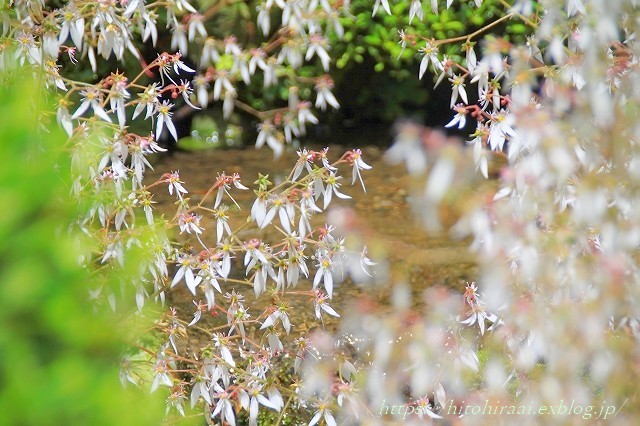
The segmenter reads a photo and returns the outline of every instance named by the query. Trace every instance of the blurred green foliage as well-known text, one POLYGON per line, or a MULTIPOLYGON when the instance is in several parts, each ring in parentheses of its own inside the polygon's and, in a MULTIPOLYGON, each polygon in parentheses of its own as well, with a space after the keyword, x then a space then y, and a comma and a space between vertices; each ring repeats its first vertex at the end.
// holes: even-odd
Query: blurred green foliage
POLYGON ((242 146, 242 127, 228 122, 223 123, 223 127, 219 125, 219 121, 208 115, 201 115, 194 117, 190 136, 182 138, 178 141, 178 147, 183 150, 194 151, 212 149, 237 148, 242 146))
MULTIPOLYGON (((431 102, 434 97, 433 81, 427 74, 422 81, 417 79, 419 64, 422 58, 417 49, 423 47, 425 39, 443 40, 470 34, 504 15, 505 8, 499 0, 485 0, 480 7, 476 7, 473 1, 455 1, 448 10, 441 0, 439 14, 432 13, 428 2, 423 2, 424 17, 422 21, 415 16, 410 24, 410 1, 390 2, 392 15, 388 15, 382 8, 372 17, 372 2, 368 0, 351 0, 351 16, 341 20, 345 30, 344 38, 340 40, 334 36, 331 40, 332 52, 337 70, 332 72, 336 85, 335 93, 344 108, 339 112, 356 121, 380 121, 391 122, 401 117, 411 116, 420 120, 429 115, 441 115, 441 102, 431 102), (414 39, 403 49, 400 43, 400 30, 414 39)), ((486 32, 497 34, 508 40, 521 40, 529 30, 518 20, 511 20, 486 32)), ((442 45, 440 52, 464 64, 464 53, 461 49, 462 42, 442 45)), ((481 49, 476 48, 479 59, 481 49)))
MULTIPOLYGON (((344 42, 333 40, 334 50, 333 54, 337 59, 337 68, 344 68, 363 61, 366 54, 370 56, 376 61, 375 70, 381 73, 385 68, 405 69, 408 64, 420 63, 421 58, 417 53, 416 47, 424 46, 423 39, 443 40, 468 34, 488 24, 504 14, 505 7, 497 0, 485 0, 480 7, 476 7, 473 1, 455 1, 449 9, 445 8, 445 2, 441 0, 439 14, 432 13, 426 2, 424 2, 424 17, 422 21, 415 16, 410 24, 409 1, 391 3, 393 15, 388 15, 381 9, 373 17, 371 2, 367 0, 352 0, 351 5, 352 18, 344 18, 342 22, 345 28, 344 42), (411 36, 415 36, 415 46, 408 45, 404 52, 401 46, 399 34, 401 29, 411 36)), ((525 33, 525 27, 518 20, 498 28, 498 33, 508 39, 511 35, 525 33)), ((465 53, 460 51, 460 43, 442 46, 441 52, 459 61, 463 59, 465 53)), ((397 74, 402 79, 414 74, 397 74)))
POLYGON ((3 207, 0 216, 0 362, 0 424, 16 425, 142 425, 159 424, 164 410, 160 391, 151 398, 131 389, 123 389, 118 379, 120 354, 127 323, 94 310, 87 300, 90 275, 77 264, 78 250, 66 229, 77 215, 77 204, 69 200, 70 164, 68 153, 62 150, 65 138, 54 123, 47 123, 48 131, 38 126, 39 106, 37 101, 45 95, 34 88, 35 84, 23 75, 23 84, 0 84, 0 118, 0 154, 4 164, 0 171, 0 201, 3 207))

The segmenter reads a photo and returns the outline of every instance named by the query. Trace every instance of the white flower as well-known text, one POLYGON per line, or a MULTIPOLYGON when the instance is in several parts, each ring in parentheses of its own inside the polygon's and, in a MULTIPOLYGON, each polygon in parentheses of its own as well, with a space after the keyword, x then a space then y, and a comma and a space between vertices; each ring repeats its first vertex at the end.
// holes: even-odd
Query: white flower
POLYGON ((223 105, 223 118, 228 119, 230 118, 234 108, 234 101, 237 96, 235 89, 225 91, 223 105))
POLYGON ((409 173, 413 175, 423 173, 427 168, 427 158, 422 140, 423 132, 424 129, 418 124, 411 122, 397 122, 394 127, 396 134, 393 144, 386 154, 387 160, 392 164, 404 162, 409 173))
POLYGON ((69 3, 62 14, 63 19, 64 19, 61 27, 58 40, 60 44, 64 43, 70 35, 73 42, 78 49, 82 51, 82 45, 85 28, 85 20, 79 13, 77 9, 73 3, 69 3))
POLYGON ((275 197, 269 201, 273 206, 268 210, 261 226, 261 229, 270 223, 277 213, 282 225, 287 234, 291 234, 291 227, 295 219, 295 209, 293 204, 288 199, 285 195, 279 197, 275 197))
POLYGON ((278 85, 278 65, 277 60, 273 57, 269 57, 267 61, 267 66, 264 70, 264 87, 266 88, 272 86, 278 85))
POLYGON ((473 45, 469 44, 466 48, 466 55, 465 60, 467 68, 471 74, 474 74, 474 72, 478 65, 477 57, 475 51, 473 47, 473 45))
POLYGON ((265 249, 260 240, 256 239, 252 239, 244 245, 245 253, 244 260, 244 264, 246 268, 245 274, 248 275, 251 270, 257 265, 261 265, 264 272, 266 273, 271 272, 271 276, 273 274, 271 265, 264 252, 265 249))
POLYGON ((175 189, 176 195, 180 198, 182 198, 182 194, 188 192, 181 184, 185 183, 180 180, 179 172, 174 172, 168 173, 162 176, 164 178, 163 182, 169 183, 168 190, 169 194, 172 195, 175 189))
POLYGON ((200 226, 200 221, 201 217, 193 213, 182 213, 179 217, 179 224, 180 232, 186 232, 190 234, 192 231, 196 234, 201 234, 202 230, 200 226))
POLYGON ((234 57, 233 67, 230 72, 233 76, 239 74, 246 85, 248 85, 251 83, 251 79, 252 73, 250 72, 249 65, 246 55, 242 55, 234 57))
POLYGON ((438 77, 434 86, 434 89, 439 86, 439 85, 444 79, 446 77, 452 78, 453 76, 452 68, 454 63, 447 55, 444 55, 442 61, 437 61, 439 62, 434 63, 434 71, 437 75, 439 73, 438 77))
POLYGON ((333 279, 332 275, 333 263, 331 259, 328 254, 318 253, 317 255, 318 265, 317 263, 318 269, 314 278, 313 285, 313 289, 315 290, 320 282, 322 281, 328 296, 331 300, 333 291, 333 279))
POLYGON ((327 295, 316 289, 314 301, 314 305, 315 315, 317 319, 322 320, 321 311, 323 311, 332 316, 337 317, 341 317, 327 302, 327 295))
POLYGON ((332 199, 333 194, 342 199, 350 199, 350 196, 342 193, 339 190, 340 185, 339 180, 343 177, 339 176, 336 176, 334 171, 330 171, 329 175, 326 179, 325 177, 326 187, 324 190, 324 209, 326 209, 330 203, 332 199))
POLYGON ((228 243, 224 243, 220 245, 222 253, 222 261, 219 263, 218 274, 224 278, 227 278, 230 272, 231 268, 231 249, 228 243))
POLYGON ((260 328, 261 331, 276 324, 277 320, 280 320, 287 334, 290 334, 291 325, 289 317, 287 313, 283 309, 278 309, 269 315, 260 328))
POLYGON ((175 0, 176 5, 179 10, 183 10, 184 9, 192 13, 197 13, 197 11, 185 0, 175 0))
POLYGON ((263 192, 259 192, 258 196, 252 205, 251 212, 251 218, 257 222, 258 226, 262 227, 262 223, 263 224, 266 217, 267 209, 267 193, 263 192))
POLYGON ((211 63, 216 63, 220 58, 219 53, 216 47, 216 41, 212 38, 207 38, 204 42, 202 48, 202 53, 200 61, 200 65, 203 67, 208 65, 211 63))
POLYGON ((477 322, 480 328, 481 334, 484 334, 485 328, 485 319, 495 325, 497 320, 497 316, 491 313, 487 313, 481 305, 476 305, 474 309, 469 313, 470 316, 465 320, 460 321, 460 323, 469 325, 473 325, 477 322))
POLYGON ((249 60, 248 69, 250 74, 254 75, 257 68, 261 68, 264 72, 268 67, 265 61, 266 53, 260 48, 253 48, 249 50, 251 56, 249 60))
POLYGON ((89 107, 91 107, 95 115, 96 115, 105 121, 111 122, 111 120, 102 106, 102 94, 96 87, 92 87, 82 91, 81 92, 84 98, 81 104, 72 116, 71 118, 75 119, 81 116, 86 112, 89 107))
POLYGON ((241 183, 241 179, 239 174, 235 173, 231 176, 227 175, 223 172, 222 174, 218 174, 214 187, 217 188, 217 193, 216 198, 214 204, 214 208, 217 208, 220 204, 225 194, 232 200, 238 209, 240 209, 239 205, 231 195, 229 191, 231 187, 231 182, 238 189, 245 190, 249 189, 241 183))
POLYGON ((436 45, 428 41, 427 40, 425 47, 419 49, 423 55, 423 59, 421 60, 419 72, 419 79, 422 79, 423 75, 427 71, 430 61, 434 68, 440 66, 440 62, 437 55, 438 54, 438 50, 436 45))
POLYGON ((159 139, 162 133, 164 127, 166 127, 175 140, 177 141, 177 132, 175 127, 171 119, 172 114, 170 111, 173 106, 170 102, 166 100, 161 103, 156 105, 157 120, 156 127, 156 138, 159 139))
POLYGON ((298 150, 297 153, 299 157, 294 168, 291 180, 295 182, 302 172, 305 168, 309 174, 312 170, 311 166, 312 164, 313 155, 309 153, 309 151, 305 148, 301 149, 303 150, 298 150))
POLYGON ((368 250, 366 246, 364 246, 360 257, 360 265, 362 269, 363 272, 370 277, 372 277, 372 276, 367 269, 368 267, 377 265, 377 262, 374 262, 367 256, 368 250))
POLYGON ((241 404, 244 409, 249 411, 249 426, 257 426, 257 420, 259 409, 259 404, 277 411, 280 411, 280 407, 277 403, 273 403, 270 399, 266 398, 262 393, 263 386, 252 380, 246 390, 242 389, 239 391, 240 401, 241 404))
POLYGON ((172 77, 168 74, 172 67, 175 74, 179 74, 181 70, 190 73, 195 73, 195 71, 184 63, 181 59, 182 56, 180 51, 173 55, 164 52, 158 56, 158 65, 162 83, 164 85, 165 83, 164 78, 165 76, 173 83, 177 86, 179 85, 171 78, 172 77))
POLYGON ((472 84, 477 82, 478 90, 478 96, 482 99, 482 93, 487 92, 489 88, 489 66, 486 61, 481 61, 471 72, 473 77, 470 81, 472 84))
POLYGON ((200 108, 194 105, 190 100, 190 96, 193 92, 193 89, 190 82, 182 79, 180 81, 180 85, 177 87, 178 91, 182 96, 186 104, 195 109, 199 110, 200 108))
POLYGON ((214 383, 213 388, 215 392, 214 396, 217 400, 215 403, 215 408, 211 414, 212 418, 219 415, 221 424, 229 423, 231 426, 235 426, 235 417, 232 403, 230 398, 230 394, 221 387, 218 383, 214 383))
POLYGON ((219 333, 215 333, 212 337, 212 341, 214 342, 214 347, 218 348, 220 352, 220 356, 224 362, 228 363, 231 367, 235 367, 236 364, 233 358, 233 356, 228 346, 229 344, 228 339, 219 333))
POLYGON ((141 94, 139 94, 140 99, 134 111, 132 118, 135 119, 146 107, 146 112, 145 119, 151 117, 155 110, 158 103, 159 105, 159 98, 160 94, 158 88, 158 83, 154 83, 148 86, 141 94))
POLYGON ((430 403, 429 398, 425 396, 416 401, 417 408, 414 412, 422 419, 425 414, 429 417, 435 419, 440 419, 443 417, 436 414, 432 411, 433 407, 430 403))
POLYGON ((169 387, 173 386, 173 382, 169 374, 169 365, 171 362, 166 360, 164 357, 158 357, 155 368, 156 372, 150 391, 152 393, 157 390, 160 385, 168 386, 169 387))
POLYGON ((228 216, 227 212, 228 208, 226 205, 222 205, 217 209, 213 213, 216 220, 216 228, 217 234, 216 242, 220 243, 223 238, 225 233, 229 236, 231 236, 232 232, 228 223, 228 216))
MULTIPOLYGON (((186 327, 190 327, 194 325, 201 319, 202 313, 202 312, 207 310, 207 305, 203 304, 199 301, 200 302, 196 302, 195 300, 191 302, 196 306, 196 310, 194 313, 194 317, 191 322, 186 327)), ((192 408, 193 406, 193 394, 192 396, 192 408)))
POLYGON ((285 113, 283 119, 283 125, 285 137, 286 142, 291 143, 294 136, 296 137, 300 136, 300 130, 296 124, 294 115, 291 113, 285 113))
POLYGON ((187 256, 181 256, 177 258, 177 263, 181 266, 176 272, 171 284, 171 288, 178 284, 183 278, 187 286, 194 296, 196 294, 196 290, 202 279, 202 278, 194 273, 194 263, 193 259, 187 256))
POLYGON ((203 399, 210 407, 212 404, 209 388, 207 381, 204 377, 199 377, 193 385, 190 397, 191 405, 192 409, 196 405, 201 395, 203 399))
POLYGON ((457 104, 454 109, 456 111, 456 115, 454 117, 449 123, 445 125, 446 129, 457 125, 458 129, 464 128, 466 121, 467 110, 463 104, 457 104))
POLYGON ((113 81, 109 95, 111 110, 115 111, 117 116, 120 127, 122 130, 126 123, 125 100, 129 98, 130 94, 127 90, 127 78, 122 74, 116 73, 111 76, 113 81))
POLYGON ((41 36, 42 44, 42 48, 46 55, 54 59, 52 60, 57 60, 60 48, 60 44, 58 37, 56 37, 56 33, 52 31, 47 31, 41 36))
POLYGON ((225 49, 225 54, 231 54, 234 56, 238 56, 242 55, 242 51, 238 45, 237 43, 237 39, 234 35, 230 35, 230 36, 225 37, 224 41, 225 49))
POLYGON ((359 180, 365 193, 366 189, 360 172, 362 170, 368 170, 372 168, 372 167, 363 161, 362 157, 362 153, 360 149, 354 149, 347 158, 352 166, 352 185, 355 184, 356 180, 359 180))
POLYGON ((469 306, 468 318, 460 321, 461 324, 472 325, 478 323, 482 336, 485 331, 485 320, 489 321, 493 325, 488 329, 491 329, 494 325, 498 325, 502 323, 502 321, 498 321, 498 317, 494 314, 486 312, 484 302, 479 299, 475 282, 467 285, 464 295, 465 304, 469 306))
MULTIPOLYGON (((143 16, 146 25, 145 26, 143 34, 143 41, 146 42, 151 36, 152 44, 154 47, 156 46, 158 37, 158 33, 156 25, 156 15, 152 16, 148 13, 144 13, 143 16)), ((144 6, 141 7, 144 9, 144 6)))
POLYGON ((302 54, 304 47, 302 42, 296 42, 294 38, 286 44, 282 46, 281 50, 278 56, 278 63, 282 63, 286 60, 293 69, 299 68, 303 63, 303 54, 302 54))
POLYGON ((452 78, 448 80, 452 83, 452 94, 451 98, 450 107, 453 108, 459 96, 465 104, 468 104, 468 100, 467 95, 465 90, 464 77, 456 75, 452 78))
POLYGON ((474 162, 476 166, 476 171, 480 170, 483 176, 487 179, 488 177, 488 162, 486 153, 484 147, 483 141, 488 133, 485 125, 479 123, 475 132, 473 135, 475 138, 468 143, 473 145, 473 150, 474 162))
MULTIPOLYGON (((307 265, 305 261, 306 257, 301 252, 297 252, 292 246, 289 251, 289 258, 287 259, 287 263, 286 278, 288 285, 296 287, 300 276, 300 271, 307 278, 309 277, 309 273, 307 265)), ((304 245, 301 245, 300 251, 304 250, 304 245)))

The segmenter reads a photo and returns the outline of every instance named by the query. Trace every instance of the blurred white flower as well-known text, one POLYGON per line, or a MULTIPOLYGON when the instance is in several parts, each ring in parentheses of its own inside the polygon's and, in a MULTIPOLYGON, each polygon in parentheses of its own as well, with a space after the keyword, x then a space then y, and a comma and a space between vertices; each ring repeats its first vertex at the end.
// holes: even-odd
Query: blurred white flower
POLYGON ((276 157, 280 156, 283 150, 283 144, 277 139, 280 134, 270 120, 266 120, 257 126, 259 131, 256 141, 256 148, 258 149, 262 147, 265 143, 273 150, 276 157))
MULTIPOLYGON (((336 426, 337 424, 335 419, 331 411, 328 403, 324 401, 320 401, 317 406, 317 410, 308 425, 309 426, 313 426, 318 423, 323 418, 327 426, 336 426)), ((381 0, 386 3, 388 0, 381 0)), ((388 2, 387 5, 388 8, 388 2)))
POLYGON ((411 0, 410 10, 409 15, 409 25, 416 16, 421 22, 424 18, 424 13, 423 9, 422 0, 411 0))
POLYGON ((329 70, 330 57, 327 52, 328 46, 328 39, 320 34, 313 34, 310 36, 309 45, 305 57, 305 61, 309 61, 314 55, 319 57, 325 71, 329 70))
POLYGON ((385 12, 389 15, 391 15, 390 5, 388 0, 375 0, 374 6, 373 9, 372 16, 375 16, 381 4, 385 12))
POLYGON ((331 90, 334 86, 334 82, 331 78, 327 76, 322 76, 318 81, 315 87, 317 94, 315 105, 316 108, 320 108, 321 110, 325 111, 328 103, 331 106, 335 109, 339 109, 339 104, 335 97, 331 92, 331 90))

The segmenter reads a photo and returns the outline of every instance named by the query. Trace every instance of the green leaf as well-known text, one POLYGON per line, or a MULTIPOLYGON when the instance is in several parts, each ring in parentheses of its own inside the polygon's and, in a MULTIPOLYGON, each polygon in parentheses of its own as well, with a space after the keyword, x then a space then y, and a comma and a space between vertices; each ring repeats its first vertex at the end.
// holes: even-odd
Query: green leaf
POLYGON ((364 42, 369 45, 374 46, 379 46, 382 44, 382 40, 378 34, 371 34, 363 37, 364 42))

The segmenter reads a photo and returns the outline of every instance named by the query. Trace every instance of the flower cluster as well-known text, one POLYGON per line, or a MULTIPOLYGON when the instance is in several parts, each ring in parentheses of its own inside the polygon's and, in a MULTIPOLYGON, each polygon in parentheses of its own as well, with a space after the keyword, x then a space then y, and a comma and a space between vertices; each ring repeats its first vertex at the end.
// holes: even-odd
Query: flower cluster
MULTIPOLYGON (((639 347, 637 320, 638 240, 640 221, 634 211, 640 199, 637 183, 638 154, 635 115, 640 99, 634 93, 639 84, 636 32, 639 13, 637 2, 575 1, 522 1, 510 2, 504 16, 470 35, 448 40, 435 40, 404 29, 399 40, 422 39, 415 54, 421 55, 419 79, 431 72, 437 85, 447 81, 451 84, 452 120, 444 127, 462 129, 475 126, 468 140, 471 149, 463 149, 459 138, 410 122, 398 122, 395 143, 387 155, 392 163, 404 162, 419 184, 411 200, 428 230, 441 231, 440 212, 444 204, 460 212, 451 231, 456 238, 468 238, 480 270, 476 282, 465 285, 463 293, 435 286, 425 292, 422 308, 416 311, 406 299, 407 288, 399 284, 394 290, 394 315, 379 315, 380 306, 366 306, 342 318, 342 328, 354 341, 348 351, 364 368, 358 369, 358 406, 335 404, 334 415, 362 417, 372 412, 385 414, 379 407, 422 398, 435 416, 450 417, 444 407, 479 401, 558 401, 562 399, 596 403, 604 396, 621 408, 619 422, 632 424, 638 409, 625 405, 631 400, 626 383, 639 377, 635 355, 639 347), (490 28, 508 20, 518 20, 529 29, 522 42, 483 34, 490 28), (450 45, 461 42, 457 55, 450 45)), ((333 347, 307 374, 316 392, 339 367, 338 355, 345 349, 333 347)), ((416 1, 407 9, 413 18, 424 19, 423 3, 416 1)), ((373 13, 392 13, 389 1, 374 2, 373 13)), ((495 419, 468 418, 471 424, 491 424, 495 419)), ((520 419, 529 425, 541 422, 535 417, 520 419)), ((334 378, 336 390, 347 386, 334 378)))
MULTIPOLYGON (((332 91, 328 35, 332 31, 340 38, 344 33, 339 19, 347 10, 342 4, 324 1, 259 1, 257 22, 264 39, 256 45, 252 37, 246 37, 247 47, 233 35, 220 30, 214 16, 227 13, 221 2, 201 11, 189 0, 162 2, 80 0, 58 4, 18 0, 0 8, 3 26, 0 38, 0 73, 34 73, 54 106, 56 120, 68 135, 75 181, 71 190, 81 206, 81 217, 70 229, 77 232, 79 261, 94 274, 88 285, 88 297, 96 309, 109 308, 117 315, 130 316, 129 301, 135 300, 135 313, 149 308, 160 316, 151 333, 161 337, 158 345, 146 347, 142 342, 122 360, 121 382, 145 387, 152 392, 168 389, 167 414, 186 415, 186 405, 204 404, 209 419, 232 425, 243 410, 250 424, 256 424, 259 410, 283 411, 286 399, 305 404, 278 376, 282 357, 290 357, 299 372, 310 349, 299 344, 307 339, 287 313, 290 306, 306 307, 320 325, 327 317, 340 317, 331 302, 344 275, 343 263, 361 255, 346 248, 344 239, 320 217, 337 198, 348 199, 341 186, 341 166, 352 168, 353 184, 357 178, 364 188, 361 171, 370 169, 359 150, 349 151, 332 164, 327 151, 299 150, 300 159, 288 179, 275 187, 263 175, 255 184, 256 199, 245 221, 236 194, 250 190, 238 173, 220 173, 197 204, 178 171, 165 172, 153 183, 144 179, 152 163, 148 156, 166 150, 161 147, 163 136, 179 140, 178 120, 219 100, 226 119, 238 108, 260 121, 257 147, 267 144, 277 155, 319 121, 312 108, 340 107, 332 91), (284 108, 258 110, 243 100, 243 87, 259 84, 266 90, 282 88, 284 108), (163 307, 183 286, 192 297, 195 312, 163 307), (178 206, 172 218, 158 215, 157 200, 165 190, 178 206), (199 350, 188 349, 190 336, 205 332, 211 343, 199 350), (254 299, 266 300, 260 309, 246 303, 247 288, 254 299), (118 278, 118 286, 105 285, 105 273, 118 278), (148 61, 149 49, 166 48, 148 61), (125 72, 106 68, 118 60, 125 72), (162 46, 163 34, 171 34, 170 46, 162 46), (317 62, 319 75, 308 72, 317 62), (280 21, 277 28, 270 27, 272 18, 280 21), (296 335, 295 343, 287 338, 290 333, 296 335)), ((368 275, 373 262, 366 258, 361 275, 368 275)), ((131 336, 131 341, 145 341, 145 336, 131 336)), ((46 123, 47 115, 36 119, 46 123)))
POLYGON ((187 0, 173 1, 163 4, 134 1, 125 2, 80 0, 56 8, 36 2, 18 1, 11 7, 0 10, 3 19, 2 48, 0 52, 0 68, 8 70, 13 63, 28 64, 44 71, 44 84, 64 92, 57 106, 58 121, 70 135, 78 125, 88 121, 87 113, 107 123, 117 122, 122 131, 142 112, 153 122, 156 141, 166 130, 174 139, 178 138, 172 115, 183 117, 195 109, 204 108, 220 100, 225 117, 229 118, 237 107, 263 121, 257 146, 267 143, 279 156, 284 145, 305 134, 307 124, 317 124, 318 120, 310 108, 315 87, 315 106, 324 110, 327 104, 338 109, 339 103, 331 92, 334 83, 328 75, 310 76, 307 71, 299 75, 302 65, 318 63, 322 71, 328 72, 331 62, 327 35, 330 30, 340 37, 345 33, 339 19, 348 10, 344 5, 313 1, 269 1, 259 4, 257 22, 266 40, 255 46, 243 46, 236 36, 224 33, 213 22, 214 16, 226 13, 215 5, 201 13, 187 0), (103 72, 98 59, 125 61, 126 55, 132 55, 142 66, 142 72, 135 77, 116 72, 93 84, 73 78, 85 63, 77 58, 88 59, 92 73, 103 72), (266 88, 274 86, 283 87, 288 107, 259 111, 242 100, 242 85, 248 86, 259 81, 266 88), (170 53, 163 52, 147 65, 143 44, 157 45, 159 30, 171 34, 170 53), (144 86, 145 77, 157 76, 161 79, 144 86), (276 15, 280 18, 279 27, 273 30, 271 19, 276 15), (160 18, 166 15, 166 28, 158 28, 160 18), (184 100, 185 107, 177 108, 177 98, 184 100), (135 106, 133 114, 127 113, 128 106, 135 106), (69 107, 78 102, 72 114, 69 107))
MULTIPOLYGON (((219 101, 226 118, 238 108, 258 119, 257 147, 267 145, 278 155, 318 120, 312 109, 339 108, 330 71, 329 32, 343 36, 341 18, 349 2, 305 0, 259 1, 256 20, 263 42, 254 46, 229 33, 218 33, 213 18, 225 1, 200 11, 187 0, 160 2, 79 0, 63 3, 17 0, 1 7, 0 70, 4 73, 35 73, 55 111, 35 118, 42 125, 53 116, 68 135, 75 181, 70 189, 80 202, 81 215, 71 228, 78 236, 78 260, 93 273, 87 296, 96 308, 125 313, 161 310, 152 330, 159 344, 123 357, 121 381, 167 393, 167 412, 185 416, 185 405, 203 404, 207 419, 233 425, 241 415, 255 425, 262 410, 281 412, 294 406, 308 411, 309 424, 365 423, 385 404, 402 406, 407 399, 415 400, 422 421, 447 417, 441 407, 477 399, 593 402, 602 397, 622 408, 631 397, 628 386, 640 377, 637 360, 640 338, 638 299, 640 228, 640 186, 637 114, 640 109, 640 80, 637 39, 640 11, 637 0, 501 1, 505 14, 468 35, 443 41, 400 28, 401 49, 416 49, 419 80, 430 74, 437 85, 450 83, 452 117, 444 128, 460 131, 474 125, 465 150, 459 138, 409 122, 398 122, 396 142, 386 155, 391 162, 403 162, 419 183, 411 200, 428 231, 442 231, 441 206, 463 200, 452 234, 467 239, 480 271, 474 282, 457 289, 433 286, 424 293, 420 310, 412 306, 407 286, 394 285, 390 316, 373 300, 342 313, 334 308, 344 270, 357 280, 373 275, 366 249, 355 251, 322 215, 338 199, 346 200, 341 171, 350 166, 351 184, 365 186, 361 175, 371 168, 356 148, 331 163, 327 150, 300 150, 291 174, 275 186, 262 174, 254 184, 255 199, 245 216, 241 196, 252 187, 237 174, 219 173, 203 196, 193 193, 175 170, 150 183, 145 180, 150 155, 161 151, 160 136, 180 137, 174 120, 219 101), (266 91, 278 88, 282 108, 258 110, 243 95, 243 88, 256 84, 266 91), (307 307, 315 322, 336 321, 337 336, 322 328, 307 333, 291 314, 293 305, 307 307), (178 206, 172 218, 158 217, 154 199, 166 191, 178 206), (485 34, 515 20, 524 28, 522 39, 485 34), (163 306, 183 289, 196 309, 187 312, 163 306), (170 48, 147 61, 147 49, 160 43, 161 21, 170 35, 170 48), (113 60, 141 65, 136 75, 104 68, 113 60), (291 362, 296 383, 283 381, 277 368, 291 362), (207 336, 203 349, 190 346, 193 333, 207 336), (119 286, 105 286, 104 273, 119 277, 119 286), (311 76, 303 65, 318 65, 311 76)), ((373 16, 406 10, 412 20, 453 6, 453 0, 411 1, 404 9, 387 0, 372 1, 373 16)), ((632 422, 639 406, 635 398, 615 420, 632 422)))
MULTIPOLYGON (((158 352, 163 354, 163 368, 157 369, 152 390, 161 385, 169 386, 183 398, 172 399, 172 405, 181 415, 184 411, 180 401, 186 401, 189 390, 192 407, 201 400, 211 409, 211 416, 229 423, 234 423, 238 404, 248 412, 250 422, 255 422, 260 405, 276 411, 283 409, 283 392, 290 392, 274 382, 273 376, 278 374, 275 362, 281 355, 296 357, 296 371, 302 366, 304 353, 296 345, 290 347, 286 338, 296 327, 289 314, 290 306, 307 304, 319 322, 323 321, 323 313, 335 317, 340 316, 330 304, 336 286, 342 279, 340 266, 351 253, 345 248, 344 239, 336 236, 333 227, 328 225, 313 227, 314 215, 324 211, 315 203, 320 199, 327 200, 327 194, 335 193, 347 198, 337 188, 339 166, 343 164, 355 169, 365 164, 359 150, 347 151, 336 163, 329 163, 327 149, 320 151, 301 149, 298 153, 299 159, 286 182, 274 187, 265 175, 256 181, 255 198, 246 221, 232 220, 241 212, 224 203, 231 202, 239 209, 240 205, 233 197, 233 191, 248 191, 238 174, 220 174, 200 201, 194 205, 184 196, 188 193, 177 172, 167 173, 147 188, 167 185, 167 191, 177 199, 178 208, 173 221, 188 242, 183 247, 174 249, 168 259, 175 264, 173 276, 164 274, 171 282, 168 290, 183 284, 192 296, 196 309, 190 321, 182 319, 174 311, 157 325, 167 339, 158 352), (171 368, 183 354, 180 342, 190 335, 190 330, 221 330, 211 333, 211 344, 200 351, 190 362, 191 384, 182 384, 177 374, 178 367, 171 368), (252 227, 256 230, 271 227, 280 235, 273 244, 261 238, 240 239, 252 227), (260 311, 252 311, 245 302, 247 288, 252 289, 250 298, 270 295, 271 303, 260 311), (204 221, 207 216, 215 225, 215 236, 209 237, 204 221), (217 321, 218 311, 224 314, 217 321)), ((362 264, 365 274, 372 263, 368 260, 362 264)))

